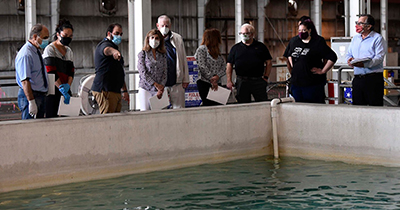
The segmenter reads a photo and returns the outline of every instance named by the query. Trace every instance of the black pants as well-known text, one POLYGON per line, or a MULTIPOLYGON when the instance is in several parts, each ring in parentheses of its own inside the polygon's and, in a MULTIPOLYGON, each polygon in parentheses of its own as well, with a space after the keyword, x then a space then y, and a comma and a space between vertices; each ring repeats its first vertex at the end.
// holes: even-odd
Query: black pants
MULTIPOLYGON (((55 88, 55 95, 50 95, 46 96, 46 101, 45 99, 46 106, 46 110, 45 114, 46 118, 51 118, 58 117, 59 103, 60 103, 61 95, 62 95, 58 88, 56 86, 55 88)), ((71 92, 69 89, 69 93, 71 97, 71 92)))
POLYGON ((256 102, 267 101, 268 99, 266 90, 267 86, 267 82, 263 79, 261 77, 257 78, 247 78, 238 76, 236 80, 237 95, 236 96, 238 103, 250 103, 251 101, 251 96, 252 94, 256 102))
POLYGON ((364 105, 379 106, 383 106, 384 85, 383 74, 381 73, 370 73, 372 74, 360 75, 355 75, 352 84, 353 87, 352 96, 353 105, 364 105))
POLYGON ((203 80, 197 80, 197 86, 200 96, 202 100, 202 106, 208 106, 221 105, 221 104, 214 101, 208 100, 207 97, 209 90, 212 86, 210 83, 202 81, 203 80))

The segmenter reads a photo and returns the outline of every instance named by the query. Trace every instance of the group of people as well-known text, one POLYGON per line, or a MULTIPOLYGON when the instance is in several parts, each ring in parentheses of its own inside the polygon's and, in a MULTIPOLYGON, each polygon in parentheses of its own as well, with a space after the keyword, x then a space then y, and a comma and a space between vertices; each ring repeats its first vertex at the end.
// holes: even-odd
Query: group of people
MULTIPOLYGON (((63 103, 68 104, 71 94, 70 87, 74 77, 73 52, 68 46, 72 40, 73 30, 72 24, 63 18, 57 26, 52 43, 48 44, 50 35, 46 26, 38 24, 32 27, 28 40, 18 53, 15 61, 17 82, 20 87, 18 95, 18 103, 22 113, 22 119, 56 117, 61 97, 63 95, 63 103), (54 74, 55 94, 48 95, 48 74, 54 74), (40 48, 44 49, 43 57, 40 52, 40 48)), ((219 30, 212 28, 205 30, 201 44, 196 51, 195 56, 198 65, 199 75, 197 86, 204 106, 218 105, 218 103, 207 99, 208 92, 218 90, 222 76, 227 75, 227 88, 236 87, 236 98, 239 103, 250 103, 252 95, 256 102, 268 100, 266 89, 272 66, 272 57, 266 46, 255 39, 255 28, 246 22, 241 28, 239 33, 241 41, 232 47, 226 63, 220 52, 221 34, 219 30), (235 69, 237 77, 234 85, 232 77, 233 69, 235 69)), ((138 55, 137 67, 139 71, 139 110, 151 110, 149 99, 155 96, 160 99, 167 94, 172 108, 185 108, 185 90, 190 82, 183 38, 178 34, 171 31, 171 21, 168 16, 163 15, 158 18, 155 29, 150 30, 145 37, 143 49, 138 55)), ((284 53, 291 76, 290 85, 291 93, 297 102, 325 103, 325 94, 326 74, 333 66, 337 59, 335 52, 327 45, 324 38, 318 35, 315 26, 309 17, 303 15, 298 24, 298 35, 291 39, 284 53)), ((355 76, 353 83, 353 105, 383 105, 383 60, 386 50, 386 42, 374 29, 375 21, 371 15, 360 15, 355 27, 358 35, 354 36, 347 54, 348 64, 354 68, 355 76), (355 63, 353 59, 361 59, 355 63)), ((97 46, 95 52, 95 66, 96 74, 91 88, 102 114, 120 112, 122 100, 130 101, 125 81, 124 60, 117 46, 121 43, 122 25, 115 23, 107 28, 106 36, 97 46)))

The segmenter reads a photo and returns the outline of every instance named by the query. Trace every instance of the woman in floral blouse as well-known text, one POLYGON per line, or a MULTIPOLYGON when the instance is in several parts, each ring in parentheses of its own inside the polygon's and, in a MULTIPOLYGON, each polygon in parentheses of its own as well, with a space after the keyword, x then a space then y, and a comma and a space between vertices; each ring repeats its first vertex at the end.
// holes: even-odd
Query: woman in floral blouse
POLYGON ((226 74, 226 63, 220 53, 221 35, 219 30, 215 29, 206 29, 203 35, 202 42, 198 49, 196 50, 195 57, 197 61, 199 72, 199 80, 197 81, 197 85, 201 99, 202 99, 202 105, 205 106, 219 105, 219 103, 212 101, 208 100, 207 97, 210 88, 214 91, 218 89, 218 85, 220 78, 226 74))
POLYGON ((152 96, 156 95, 160 100, 164 91, 164 87, 167 80, 167 63, 166 50, 164 44, 164 39, 159 30, 153 29, 148 32, 144 42, 144 46, 142 50, 138 55, 138 61, 139 79, 140 77, 139 86, 139 91, 138 95, 139 99, 139 109, 142 111, 146 110, 150 110, 150 105, 149 100, 152 96))

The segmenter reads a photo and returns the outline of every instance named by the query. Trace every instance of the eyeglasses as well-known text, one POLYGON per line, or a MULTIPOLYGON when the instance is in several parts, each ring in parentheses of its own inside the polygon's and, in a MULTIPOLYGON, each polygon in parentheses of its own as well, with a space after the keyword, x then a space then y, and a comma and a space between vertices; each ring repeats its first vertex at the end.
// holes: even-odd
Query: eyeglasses
POLYGON ((363 22, 355 21, 355 24, 359 26, 363 25, 367 25, 368 23, 363 22))
POLYGON ((239 35, 246 35, 248 36, 252 33, 248 32, 250 33, 245 33, 239 32, 239 35))

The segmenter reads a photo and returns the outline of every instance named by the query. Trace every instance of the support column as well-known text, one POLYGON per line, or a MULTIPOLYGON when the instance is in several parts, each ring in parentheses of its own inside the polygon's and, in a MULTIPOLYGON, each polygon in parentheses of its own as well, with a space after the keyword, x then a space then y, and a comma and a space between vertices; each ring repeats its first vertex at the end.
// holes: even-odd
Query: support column
MULTIPOLYGON (((129 60, 129 71, 131 72, 136 70, 135 64, 136 66, 135 43, 135 30, 134 26, 135 26, 134 18, 135 14, 134 8, 134 0, 129 0, 127 1, 128 7, 128 48, 129 52, 128 56, 129 60)), ((128 91, 132 91, 136 89, 136 85, 135 74, 128 74, 128 91)), ((135 95, 137 94, 129 94, 130 101, 129 106, 129 110, 135 110, 136 108, 136 99, 135 95)))
POLYGON ((358 21, 359 16, 361 8, 360 1, 349 0, 350 4, 349 3, 350 12, 350 16, 349 20, 350 22, 349 26, 350 36, 352 37, 357 34, 355 30, 355 22, 358 21))
POLYGON ((240 32, 241 25, 243 25, 244 21, 244 0, 235 0, 235 41, 236 43, 240 42, 240 38, 238 33, 240 32))
POLYGON ((259 0, 257 1, 258 15, 258 24, 257 28, 258 32, 258 41, 264 43, 264 38, 265 20, 265 8, 268 4, 271 1, 267 0, 259 0))
POLYGON ((209 0, 198 0, 197 12, 198 14, 198 45, 200 46, 202 41, 202 37, 205 29, 205 18, 206 6, 209 2, 209 0))
POLYGON ((311 18, 314 23, 315 26, 318 34, 321 35, 322 31, 322 15, 321 10, 322 12, 321 0, 315 0, 310 4, 312 4, 311 9, 311 18))
MULTIPOLYGON (((61 0, 51 0, 51 25, 49 26, 50 34, 54 33, 56 29, 56 27, 59 21, 59 4, 61 0)), ((52 38, 51 36, 50 38, 52 38)))
POLYGON ((26 0, 25 5, 25 30, 26 40, 30 39, 29 38, 29 34, 31 29, 36 23, 36 0, 26 0))
MULTIPOLYGON (((380 22, 381 28, 381 34, 384 39, 385 39, 386 43, 388 43, 388 10, 388 0, 381 0, 380 3, 381 9, 380 13, 381 12, 380 22)), ((386 65, 386 55, 383 64, 385 67, 386 65)), ((386 54, 387 52, 387 46, 386 48, 386 54)))
MULTIPOLYGON (((151 25, 152 16, 151 9, 151 0, 134 0, 134 40, 135 44, 134 46, 135 50, 134 55, 135 57, 141 51, 143 47, 143 43, 146 35, 151 29, 156 27, 155 25, 151 25)), ((136 94, 135 102, 136 104, 136 108, 138 105, 138 94, 136 94)), ((136 58, 133 67, 136 71, 137 67, 137 63, 136 58)), ((139 75, 135 73, 135 81, 139 81, 139 75)), ((135 84, 135 88, 137 91, 138 87, 138 83, 135 84)))
POLYGON ((350 35, 350 7, 349 0, 344 0, 344 16, 345 24, 344 22, 345 26, 345 37, 349 37, 350 35))

